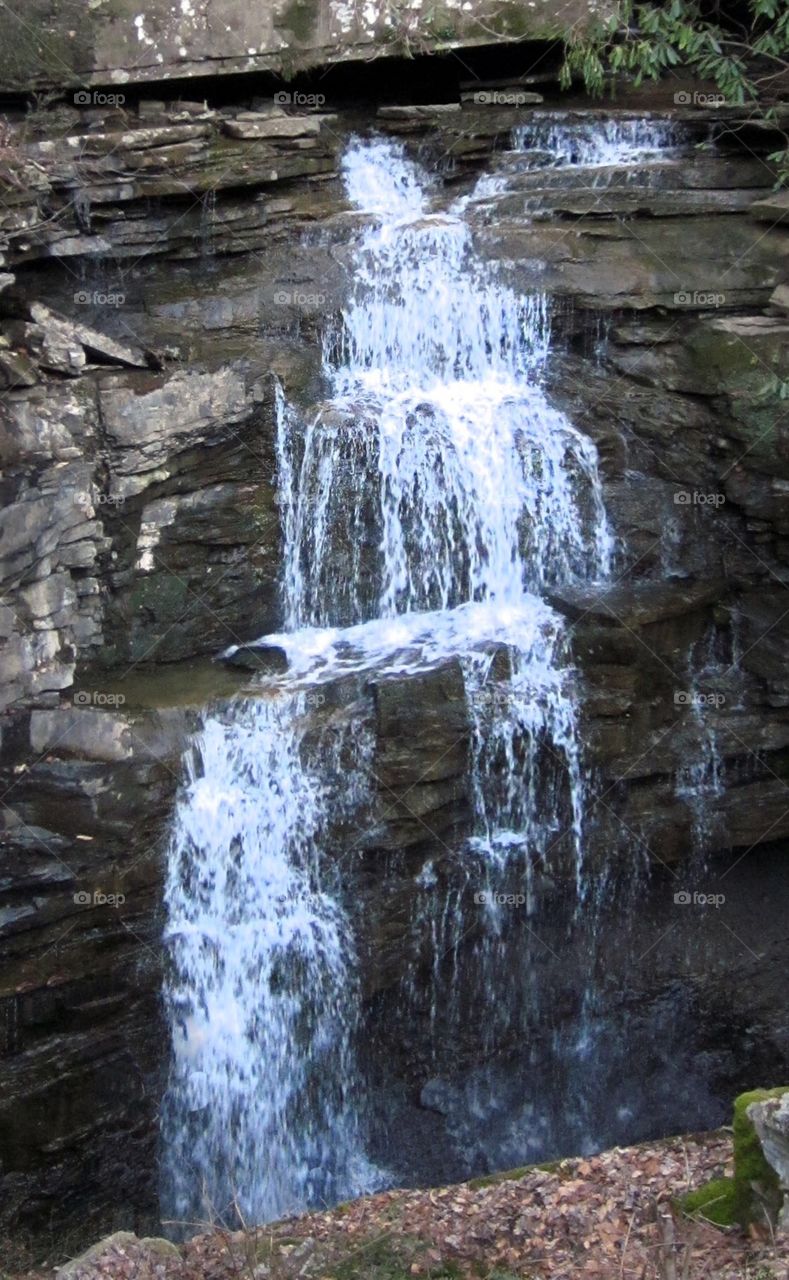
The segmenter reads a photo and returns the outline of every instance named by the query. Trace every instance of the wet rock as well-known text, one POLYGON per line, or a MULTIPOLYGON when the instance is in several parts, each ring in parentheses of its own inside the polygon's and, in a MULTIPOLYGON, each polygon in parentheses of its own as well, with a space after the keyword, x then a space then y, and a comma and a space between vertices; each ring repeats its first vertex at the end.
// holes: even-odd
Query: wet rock
POLYGON ((234 648, 219 656, 220 660, 228 666, 251 672, 262 672, 268 674, 282 673, 288 669, 288 661, 286 652, 278 646, 266 645, 247 645, 234 648))
POLYGON ((38 380, 38 373, 33 362, 23 353, 0 349, 0 384, 8 388, 33 386, 38 380))
POLYGON ((114 491, 118 497, 126 498, 141 490, 148 482, 144 474, 162 467, 171 453, 197 443, 239 421, 250 412, 251 406, 243 376, 234 369, 223 369, 213 373, 178 373, 168 377, 152 375, 147 384, 105 380, 100 387, 100 402, 109 438, 117 450, 113 459, 116 476, 114 491))
POLYGON ((760 199, 750 206, 751 215, 760 220, 769 222, 773 225, 789 221, 789 193, 785 191, 778 191, 760 199))
POLYGON ((88 700, 101 695, 94 691, 83 690, 74 694, 76 707, 45 711, 33 711, 30 722, 30 738, 32 751, 44 755, 53 752, 58 756, 74 756, 80 759, 96 760, 108 763, 131 759, 133 752, 130 726, 126 717, 103 707, 80 706, 80 699, 88 700))
POLYGON ((234 119, 223 121, 223 129, 230 137, 242 139, 257 139, 261 138, 278 139, 309 138, 318 135, 321 129, 321 119, 314 117, 283 116, 277 117, 267 114, 247 113, 238 116, 234 119))
POLYGON ((679 616, 707 606, 719 599, 724 588, 723 582, 685 583, 687 582, 649 582, 626 585, 552 588, 547 594, 549 604, 574 621, 584 619, 609 621, 615 625, 636 629, 679 616))
POLYGON ((44 351, 51 353, 62 349, 70 351, 80 345, 91 355, 101 357, 109 362, 141 368, 147 367, 147 358, 141 350, 118 342, 83 324, 77 324, 55 315, 48 307, 34 301, 30 307, 31 319, 42 330, 44 351))
POLYGON ((419 1101, 422 1108, 437 1112, 442 1115, 449 1115, 458 1105, 461 1100, 458 1089, 450 1083, 437 1077, 427 1081, 420 1092, 419 1101))
POLYGON ((780 284, 772 293, 769 300, 772 306, 783 312, 789 312, 789 284, 780 284))
POLYGON ((380 120, 427 120, 433 122, 439 117, 460 111, 460 103, 454 102, 452 103, 441 103, 430 105, 400 105, 379 107, 377 114, 380 120))

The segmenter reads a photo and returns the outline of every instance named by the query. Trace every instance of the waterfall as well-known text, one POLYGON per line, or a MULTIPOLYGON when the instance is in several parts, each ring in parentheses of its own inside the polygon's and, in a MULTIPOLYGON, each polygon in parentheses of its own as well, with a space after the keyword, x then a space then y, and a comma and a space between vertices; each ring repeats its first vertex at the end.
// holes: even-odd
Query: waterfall
POLYGON ((174 976, 167 990, 175 1055, 167 1106, 168 1158, 166 1199, 176 1219, 211 1222, 237 1210, 245 1218, 270 1220, 311 1203, 337 1200, 367 1185, 353 1105, 354 1073, 353 1041, 358 1004, 352 932, 336 891, 336 871, 324 857, 330 825, 362 804, 366 784, 365 737, 358 724, 326 735, 309 760, 304 757, 309 695, 295 690, 275 698, 257 697, 235 707, 232 719, 208 718, 195 744, 171 848, 166 895, 170 919, 167 934, 174 976))
MULTIPOLYGON (((283 632, 262 639, 287 651, 288 673, 262 683, 260 694, 206 721, 176 816, 167 893, 172 970, 168 988, 175 1059, 166 1108, 167 1202, 185 1217, 203 1198, 223 1213, 234 1200, 247 1219, 266 1220, 306 1204, 335 1199, 386 1178, 365 1160, 363 1092, 353 1056, 361 1009, 352 913, 337 872, 344 825, 364 823, 373 792, 372 743, 362 681, 350 720, 309 714, 340 677, 408 675, 454 658, 460 661, 468 703, 473 831, 456 855, 477 892, 475 958, 479 983, 493 982, 505 926, 498 904, 502 887, 516 879, 533 913, 533 869, 551 865, 556 844, 569 845, 576 897, 583 901, 584 772, 578 743, 576 690, 563 621, 540 597, 551 583, 597 579, 608 574, 612 552, 594 446, 548 401, 541 384, 549 349, 549 317, 544 297, 519 298, 475 255, 463 201, 438 212, 427 179, 394 142, 352 142, 342 165, 349 201, 370 219, 358 242, 350 297, 339 324, 326 333, 323 355, 327 400, 307 408, 278 395, 278 478, 284 536, 283 632)), ((448 930, 466 929, 461 906, 447 911, 434 897, 432 910, 416 910, 435 951, 433 1005, 452 1004, 458 983, 441 973, 448 930)), ((515 1000, 528 1003, 528 974, 515 1000)), ((429 889, 432 871, 426 864, 419 882, 429 889)))
POLYGON ((452 608, 467 600, 520 603, 525 589, 537 591, 549 583, 606 574, 612 549, 601 500, 594 445, 546 400, 538 381, 550 344, 545 298, 518 298, 474 258, 468 226, 457 214, 428 214, 425 195, 400 152, 391 142, 352 146, 343 163, 349 192, 359 207, 378 216, 359 247, 356 285, 340 330, 326 345, 325 367, 333 392, 329 405, 303 424, 295 412, 281 404, 278 450, 286 540, 286 591, 288 626, 347 624, 419 610, 452 608), (389 176, 390 202, 382 198, 383 175, 389 176))
POLYGON ((559 166, 601 167, 611 165, 634 165, 672 154, 682 145, 683 135, 679 126, 669 121, 644 117, 609 117, 593 121, 569 118, 557 121, 555 114, 542 118, 536 112, 528 123, 514 128, 511 143, 513 150, 533 153, 533 158, 540 163, 559 166))

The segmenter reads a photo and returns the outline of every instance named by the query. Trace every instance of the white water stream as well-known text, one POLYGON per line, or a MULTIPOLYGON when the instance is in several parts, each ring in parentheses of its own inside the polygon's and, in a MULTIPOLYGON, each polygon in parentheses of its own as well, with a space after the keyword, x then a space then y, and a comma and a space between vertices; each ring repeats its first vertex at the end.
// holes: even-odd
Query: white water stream
POLYGON ((513 150, 533 153, 535 158, 554 166, 581 166, 586 167, 625 166, 667 158, 681 146, 684 139, 681 127, 663 119, 654 119, 647 117, 610 117, 588 121, 576 119, 557 120, 555 113, 541 118, 539 113, 534 113, 529 122, 513 130, 513 150))
MULTIPOLYGON (((176 816, 167 892, 172 971, 166 993, 173 1026, 174 1062, 165 1110, 166 1204, 176 1218, 225 1214, 235 1201, 247 1220, 267 1220, 310 1204, 349 1196, 385 1177, 365 1161, 362 1084, 354 1061, 361 1000, 352 910, 337 873, 337 830, 363 822, 372 802, 374 741, 359 708, 315 723, 311 711, 338 678, 372 672, 400 677, 459 658, 467 693, 474 830, 462 851, 475 883, 495 890, 500 873, 517 865, 527 887, 533 860, 549 862, 558 831, 566 827, 573 848, 578 899, 583 900, 584 777, 576 727, 576 698, 562 620, 539 596, 547 585, 605 577, 613 554, 593 445, 547 400, 540 383, 551 340, 545 300, 514 295, 475 255, 462 201, 447 212, 433 212, 429 183, 396 143, 353 143, 343 162, 348 199, 371 218, 358 246, 351 296, 338 331, 327 334, 324 359, 330 397, 308 411, 279 398, 278 469, 284 528, 283 633, 264 640, 287 651, 289 674, 264 682, 261 693, 206 721, 176 816), (546 746, 567 798, 564 813, 545 804, 546 746), (492 683, 494 654, 508 652, 508 675, 492 683)), ((481 948, 498 937, 503 922, 488 904, 481 948)), ((438 937, 435 920, 426 920, 427 935, 438 937)))

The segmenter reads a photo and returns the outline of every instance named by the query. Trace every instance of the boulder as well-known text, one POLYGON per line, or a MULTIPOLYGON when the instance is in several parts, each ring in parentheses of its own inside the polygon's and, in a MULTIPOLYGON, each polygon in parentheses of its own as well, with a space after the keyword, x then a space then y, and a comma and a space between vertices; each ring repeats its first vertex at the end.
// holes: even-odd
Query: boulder
POLYGON ((288 670, 288 661, 286 652, 280 646, 264 645, 241 645, 232 647, 220 655, 220 660, 229 666, 252 672, 259 672, 267 674, 277 674, 288 670))
POLYGON ((783 1232, 789 1233, 789 1088, 775 1096, 751 1103, 747 1108, 747 1115, 759 1140, 764 1158, 776 1173, 782 1200, 778 1215, 777 1224, 783 1232))
POLYGON ((118 1274, 138 1276, 141 1280, 149 1275, 162 1276, 175 1273, 166 1263, 179 1263, 181 1256, 177 1247, 168 1240, 158 1237, 148 1237, 138 1238, 133 1232, 119 1231, 93 1245, 78 1257, 57 1268, 55 1274, 59 1280, 91 1280, 95 1276, 107 1276, 107 1265, 114 1263, 118 1268, 118 1274), (157 1264, 165 1263, 164 1269, 149 1270, 157 1264))

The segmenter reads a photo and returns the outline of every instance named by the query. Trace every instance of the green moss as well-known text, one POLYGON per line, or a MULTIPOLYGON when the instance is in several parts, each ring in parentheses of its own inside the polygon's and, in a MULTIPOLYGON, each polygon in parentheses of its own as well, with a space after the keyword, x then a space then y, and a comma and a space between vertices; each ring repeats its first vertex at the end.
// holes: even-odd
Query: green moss
POLYGON ((788 1091, 787 1085, 771 1089, 758 1089, 741 1094, 734 1100, 733 1138, 735 1173, 733 1178, 714 1179, 681 1198, 677 1203, 688 1216, 699 1216, 720 1226, 739 1224, 745 1230, 754 1222, 763 1222, 766 1217, 774 1221, 780 1208, 782 1196, 777 1175, 765 1158, 755 1129, 747 1114, 748 1107, 753 1103, 780 1096, 788 1091))
POLYGON ((735 1223, 735 1183, 733 1178, 720 1178, 711 1181, 681 1198, 678 1205, 689 1217, 700 1217, 719 1226, 729 1226, 735 1223))
MULTIPOLYGON (((395 1243, 388 1235, 371 1241, 355 1250, 344 1259, 327 1268, 326 1273, 333 1280, 411 1280, 411 1266, 425 1248, 421 1243, 411 1242, 404 1238, 395 1243)), ((442 1262, 429 1267, 420 1266, 420 1273, 427 1280, 459 1280, 461 1273, 459 1268, 452 1262, 442 1262)))
POLYGON ((507 1181, 519 1180, 535 1171, 552 1172, 559 1172, 566 1161, 560 1160, 533 1164, 483 1176, 471 1180, 466 1184, 473 1189, 479 1189, 495 1185, 507 1181))
POLYGON ((735 1168, 734 1184, 735 1192, 735 1217, 745 1229, 752 1221, 762 1221, 766 1213, 772 1220, 780 1207, 782 1197, 777 1174, 764 1157, 759 1139, 752 1123, 747 1114, 747 1109, 751 1104, 780 1096, 787 1091, 787 1086, 768 1090, 759 1089, 741 1094, 735 1099, 734 1108, 733 1133, 735 1168))
POLYGON ((314 0, 292 0, 282 14, 281 25, 290 30, 298 41, 305 44, 309 42, 317 26, 318 18, 318 8, 314 0))

